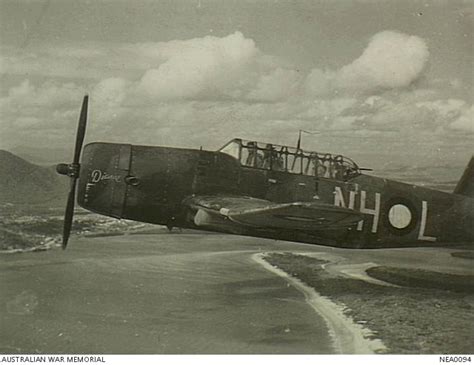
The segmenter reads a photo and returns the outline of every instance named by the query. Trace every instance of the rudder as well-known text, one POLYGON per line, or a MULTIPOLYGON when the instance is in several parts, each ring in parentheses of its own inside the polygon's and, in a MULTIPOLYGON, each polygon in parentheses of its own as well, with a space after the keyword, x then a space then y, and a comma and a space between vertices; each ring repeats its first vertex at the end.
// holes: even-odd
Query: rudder
POLYGON ((472 156, 461 178, 455 188, 453 193, 462 195, 470 197, 474 197, 474 156, 472 156))

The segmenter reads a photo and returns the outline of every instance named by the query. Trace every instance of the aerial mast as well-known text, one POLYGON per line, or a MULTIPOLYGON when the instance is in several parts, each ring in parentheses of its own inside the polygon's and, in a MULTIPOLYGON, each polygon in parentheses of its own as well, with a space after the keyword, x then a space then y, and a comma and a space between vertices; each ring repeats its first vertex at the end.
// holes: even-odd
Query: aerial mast
POLYGON ((297 150, 301 150, 301 141, 302 133, 311 134, 311 135, 320 134, 320 132, 316 131, 308 131, 300 129, 299 130, 298 139, 296 147, 297 150))

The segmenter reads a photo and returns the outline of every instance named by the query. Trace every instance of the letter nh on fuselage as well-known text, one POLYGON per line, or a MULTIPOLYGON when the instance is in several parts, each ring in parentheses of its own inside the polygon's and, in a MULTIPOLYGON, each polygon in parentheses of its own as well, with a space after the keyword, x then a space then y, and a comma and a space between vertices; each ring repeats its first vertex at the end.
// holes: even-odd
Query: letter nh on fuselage
MULTIPOLYGON (((360 202, 359 209, 361 213, 373 216, 371 231, 373 233, 377 233, 380 218, 381 204, 381 194, 376 191, 374 198, 374 207, 367 207, 367 192, 361 189, 360 194, 360 202)), ((359 192, 351 189, 349 192, 349 200, 347 204, 341 187, 336 186, 334 192, 334 205, 339 206, 344 208, 355 209, 356 196, 359 192)), ((430 241, 432 242, 436 241, 436 237, 426 236, 425 232, 428 213, 428 202, 423 200, 422 202, 421 211, 420 223, 418 235, 418 240, 430 241)), ((360 220, 357 225, 357 230, 362 232, 364 225, 364 220, 360 220)), ((390 216, 389 217, 389 224, 398 229, 398 227, 392 223, 390 216)), ((413 219, 410 215, 410 220, 413 219)), ((389 209, 393 207, 388 207, 389 209)))

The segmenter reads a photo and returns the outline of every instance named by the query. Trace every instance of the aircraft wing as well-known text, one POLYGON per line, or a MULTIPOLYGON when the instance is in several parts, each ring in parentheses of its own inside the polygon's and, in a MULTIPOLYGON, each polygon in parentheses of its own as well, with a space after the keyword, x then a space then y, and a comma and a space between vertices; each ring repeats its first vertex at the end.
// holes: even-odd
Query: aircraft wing
POLYGON ((327 229, 346 228, 354 225, 363 219, 365 215, 352 209, 345 208, 318 202, 306 202, 276 203, 265 200, 247 197, 209 196, 196 196, 188 199, 187 204, 197 211, 194 217, 194 223, 199 226, 221 226, 230 221, 240 225, 258 228, 314 231, 327 229))

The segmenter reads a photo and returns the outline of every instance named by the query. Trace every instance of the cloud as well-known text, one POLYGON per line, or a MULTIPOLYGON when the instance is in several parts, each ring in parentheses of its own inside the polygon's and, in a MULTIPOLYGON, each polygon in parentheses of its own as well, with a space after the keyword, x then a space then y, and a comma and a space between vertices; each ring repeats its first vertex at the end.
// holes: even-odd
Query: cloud
POLYGON ((321 96, 342 93, 371 93, 381 90, 401 88, 407 87, 420 77, 426 66, 429 56, 429 52, 426 42, 419 37, 392 31, 384 31, 374 35, 360 57, 338 70, 329 70, 313 69, 306 80, 306 88, 309 93, 321 96))
POLYGON ((434 113, 447 120, 453 119, 453 118, 458 116, 466 105, 466 103, 464 100, 454 99, 447 99, 443 100, 438 100, 419 102, 415 103, 416 106, 420 108, 425 108, 434 113))
MULTIPOLYGON (((127 93, 129 98, 137 100, 144 99, 148 102, 190 100, 237 100, 253 102, 275 102, 294 97, 312 98, 362 94, 367 95, 385 90, 405 88, 418 79, 423 73, 429 54, 425 41, 418 37, 392 31, 383 31, 373 36, 360 57, 339 69, 314 69, 306 74, 299 72, 297 66, 285 64, 277 58, 262 52, 251 38, 247 38, 239 31, 223 37, 208 36, 200 38, 162 42, 111 44, 36 45, 26 50, 15 50, 10 47, 2 47, 2 72, 19 75, 24 74, 73 78, 86 78, 100 84, 105 79, 115 80, 122 79, 127 83, 127 93)), ((110 102, 113 95, 107 98, 110 102)))
POLYGON ((78 117, 78 111, 70 109, 79 108, 84 89, 73 83, 63 83, 48 81, 36 85, 27 79, 9 89, 7 94, 0 99, 0 129, 2 134, 1 139, 2 144, 12 145, 19 144, 56 145, 64 140, 64 135, 69 135, 69 130, 73 131, 78 117))
POLYGON ((462 112, 449 126, 451 129, 462 132, 467 132, 473 134, 474 132, 474 106, 472 105, 469 107, 464 109, 462 112))
POLYGON ((429 55, 428 48, 424 40, 416 36, 412 36, 397 32, 389 31, 383 31, 373 36, 369 44, 360 57, 355 60, 350 64, 343 67, 338 74, 337 84, 344 88, 355 89, 373 90, 379 88, 387 89, 407 87, 420 76, 427 62, 429 55))
MULTIPOLYGON (((92 139, 142 144, 215 148, 234 136, 285 144, 294 143, 295 130, 302 129, 338 134, 343 148, 368 149, 357 142, 364 137, 377 138, 376 143, 384 143, 388 130, 402 140, 412 140, 410 136, 428 135, 432 138, 441 138, 443 134, 462 136, 472 132, 472 105, 450 93, 449 80, 421 84, 416 82, 422 76, 428 61, 428 48, 421 38, 390 31, 375 34, 359 57, 339 69, 314 69, 302 72, 295 66, 262 52, 254 41, 238 32, 222 37, 207 37, 173 41, 117 45, 95 51, 93 45, 72 48, 70 53, 63 55, 58 45, 29 56, 32 63, 37 56, 35 70, 47 66, 47 60, 54 60, 53 55, 66 62, 59 71, 63 74, 71 64, 80 68, 78 72, 95 78, 66 82, 56 78, 23 80, 11 86, 0 99, 2 142, 53 145, 74 143, 64 135, 73 137, 83 94, 89 89, 91 97, 88 132, 92 139), (81 60, 87 63, 79 66, 81 60)), ((332 151, 332 138, 319 138, 314 148, 332 151)), ((57 60, 52 62, 49 72, 53 73, 57 60)))
POLYGON ((301 119, 311 121, 315 123, 319 121, 325 124, 331 124, 339 116, 343 115, 343 113, 355 105, 358 101, 354 98, 342 97, 327 99, 319 99, 308 101, 301 105, 303 109, 296 116, 301 119))
POLYGON ((166 100, 172 99, 207 98, 214 96, 225 95, 230 91, 240 86, 241 78, 255 60, 258 51, 253 40, 245 38, 240 31, 223 38, 213 37, 198 38, 172 44, 166 51, 168 58, 159 67, 148 70, 139 81, 138 90, 152 98, 166 100))
POLYGON ((130 84, 127 80, 120 78, 106 78, 108 79, 101 80, 94 88, 91 94, 97 104, 104 106, 102 107, 116 106, 121 105, 124 101, 127 95, 127 88, 130 84))
POLYGON ((322 70, 317 68, 311 70, 305 81, 305 87, 306 91, 309 95, 317 97, 332 96, 337 96, 338 92, 335 85, 337 77, 337 71, 329 70, 322 70))
POLYGON ((472 133, 472 111, 472 106, 462 99, 435 99, 436 93, 428 92, 419 93, 415 90, 400 95, 388 93, 369 97, 364 100, 359 99, 350 107, 346 108, 342 114, 356 117, 351 127, 369 130, 388 131, 395 131, 402 135, 413 134, 436 134, 440 135, 447 134, 455 130, 461 130, 472 133))
POLYGON ((299 86, 301 78, 297 71, 285 69, 278 67, 267 74, 261 75, 256 83, 255 88, 248 93, 247 99, 252 101, 275 102, 287 98, 291 95, 294 95, 299 86))
POLYGON ((9 89, 7 98, 2 99, 4 106, 8 106, 16 108, 16 109, 21 108, 39 107, 43 106, 47 107, 62 108, 67 107, 76 102, 78 97, 81 93, 80 88, 75 83, 62 83, 51 81, 44 82, 40 86, 36 86, 31 83, 29 79, 25 79, 20 84, 9 89))

